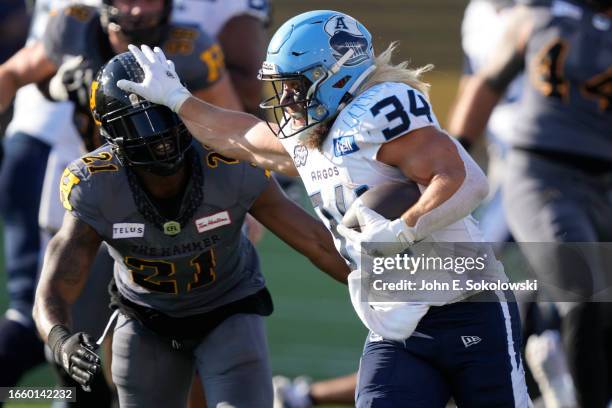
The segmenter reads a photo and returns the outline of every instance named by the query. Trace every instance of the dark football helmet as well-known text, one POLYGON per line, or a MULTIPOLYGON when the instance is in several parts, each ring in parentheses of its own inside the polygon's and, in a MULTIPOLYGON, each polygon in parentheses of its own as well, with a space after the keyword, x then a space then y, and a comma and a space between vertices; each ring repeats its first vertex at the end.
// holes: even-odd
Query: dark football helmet
POLYGON ((102 0, 100 11, 100 17, 102 26, 105 31, 109 29, 109 25, 114 24, 120 27, 123 34, 132 44, 146 44, 152 46, 158 44, 164 32, 168 27, 173 4, 173 0, 164 0, 164 6, 160 13, 148 14, 142 14, 138 16, 133 16, 125 13, 121 13, 118 8, 114 6, 114 0, 102 0))
POLYGON ((112 147, 120 161, 125 165, 142 167, 158 175, 169 175, 174 173, 180 168, 186 153, 191 146, 192 137, 179 117, 167 107, 149 102, 134 94, 127 93, 116 86, 118 80, 125 79, 141 83, 144 77, 142 69, 129 51, 114 57, 99 71, 96 78, 92 83, 90 95, 90 106, 94 119, 100 126, 100 134, 112 147))

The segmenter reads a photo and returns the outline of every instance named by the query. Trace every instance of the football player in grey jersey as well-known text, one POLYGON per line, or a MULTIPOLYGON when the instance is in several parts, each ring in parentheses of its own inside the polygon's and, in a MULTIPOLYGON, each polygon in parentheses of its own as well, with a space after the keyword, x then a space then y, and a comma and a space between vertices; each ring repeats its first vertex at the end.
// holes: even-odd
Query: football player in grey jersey
MULTIPOLYGON (((104 0, 99 8, 66 2, 67 7, 52 11, 42 37, 29 43, 0 67, 0 112, 10 102, 18 88, 30 83, 39 83, 41 88, 48 88, 49 96, 57 100, 68 100, 74 102, 74 121, 88 151, 98 146, 99 142, 89 109, 88 89, 97 70, 115 54, 125 51, 128 43, 136 40, 159 45, 175 56, 176 68, 185 74, 185 80, 205 99, 229 108, 240 109, 241 104, 231 85, 219 44, 210 36, 193 26, 168 22, 172 6, 172 0, 143 1, 104 0)), ((11 268, 7 268, 11 290, 10 307, 30 317, 38 269, 34 264, 26 269, 23 258, 14 251, 30 251, 38 239, 40 231, 36 228, 39 210, 38 200, 41 193, 44 165, 40 167, 41 160, 32 160, 31 145, 26 149, 11 151, 10 166, 4 166, 0 175, 0 209, 13 232, 24 223, 30 228, 5 240, 17 244, 11 246, 11 268), (21 183, 17 175, 26 172, 30 178, 28 183, 21 183)), ((42 355, 42 348, 32 322, 27 325, 7 323, 13 329, 9 331, 0 320, 0 361, 9 382, 2 385, 13 385, 30 365, 31 358, 20 358, 20 364, 10 364, 12 354, 34 356, 30 349, 37 346, 41 351, 35 355, 42 355), (26 342, 26 335, 33 340, 26 342)), ((91 333, 100 333, 103 327, 96 327, 103 319, 96 320, 97 313, 107 313, 108 295, 97 290, 95 279, 90 280, 85 292, 94 294, 82 297, 75 307, 74 319, 75 327, 97 329, 91 333)), ((82 153, 78 138, 68 131, 59 133, 49 130, 48 138, 59 142, 51 151, 49 162, 57 164, 57 174, 47 174, 54 193, 64 166, 82 153)), ((41 202, 46 219, 43 235, 53 234, 61 224, 54 221, 60 217, 61 209, 47 204, 44 193, 41 202)), ((108 254, 101 253, 93 273, 101 281, 108 281, 111 272, 103 268, 110 263, 108 254)), ((102 407, 107 399, 92 394, 105 383, 100 381, 93 386, 94 392, 82 398, 79 390, 79 402, 88 407, 95 403, 102 407)), ((42 110, 40 116, 48 115, 48 111, 42 110)), ((49 165, 49 173, 56 169, 49 165)), ((55 116, 52 121, 62 121, 55 116)))
POLYGON ((71 333, 69 309, 87 280, 90 265, 101 242, 106 242, 114 259, 114 301, 121 311, 113 337, 113 379, 117 386, 121 406, 184 406, 196 366, 202 380, 209 407, 224 402, 236 407, 268 407, 272 405, 272 390, 263 317, 271 313, 272 305, 253 246, 241 231, 242 221, 248 212, 287 243, 311 259, 314 264, 338 280, 345 281, 349 269, 335 250, 331 236, 324 226, 284 196, 268 173, 250 164, 225 157, 192 141, 191 136, 177 116, 165 107, 147 102, 116 87, 117 79, 141 80, 144 74, 129 52, 111 59, 93 83, 91 104, 94 115, 108 144, 72 163, 65 171, 61 187, 61 197, 67 213, 60 231, 49 244, 36 296, 34 312, 38 329, 53 351, 54 357, 78 383, 87 386, 100 368, 91 339, 84 333, 71 333))
MULTIPOLYGON (((524 70, 527 76, 517 120, 514 124, 502 193, 510 229, 514 237, 521 242, 603 242, 612 240, 612 96, 610 85, 612 78, 612 2, 608 0, 556 0, 548 7, 516 7, 514 21, 493 58, 466 87, 451 123, 450 132, 473 139, 481 133, 491 110, 513 78, 524 70)), ((570 371, 577 390, 578 404, 583 407, 604 407, 611 396, 606 370, 606 351, 603 347, 612 343, 605 335, 610 321, 608 303, 597 303, 592 295, 600 289, 593 284, 610 279, 609 266, 601 264, 597 257, 592 257, 579 269, 571 262, 549 262, 567 255, 562 245, 549 246, 551 252, 525 244, 524 249, 535 271, 561 290, 552 292, 557 305, 562 318, 562 334, 570 371)))

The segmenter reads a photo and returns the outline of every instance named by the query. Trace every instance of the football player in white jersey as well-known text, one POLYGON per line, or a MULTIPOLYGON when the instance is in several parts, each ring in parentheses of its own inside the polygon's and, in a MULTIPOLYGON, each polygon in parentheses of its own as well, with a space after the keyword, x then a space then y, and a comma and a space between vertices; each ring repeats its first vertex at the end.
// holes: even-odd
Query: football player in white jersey
POLYGON ((146 74, 142 83, 118 81, 119 87, 171 108, 180 115, 197 138, 228 156, 250 161, 260 166, 301 177, 319 215, 334 236, 337 248, 354 270, 349 278, 349 287, 356 312, 370 331, 361 361, 356 406, 444 407, 451 396, 459 406, 481 407, 502 406, 528 407, 529 403, 520 356, 520 326, 516 305, 506 301, 502 292, 469 293, 471 302, 452 297, 443 302, 391 302, 384 307, 361 301, 359 256, 375 253, 385 256, 399 254, 417 241, 470 242, 483 240, 470 213, 487 194, 486 178, 462 147, 442 131, 426 97, 427 85, 419 80, 419 75, 427 69, 409 70, 405 64, 391 65, 392 47, 375 58, 368 29, 349 16, 335 11, 313 11, 296 16, 284 24, 272 38, 260 77, 271 82, 277 91, 275 96, 261 105, 276 112, 277 123, 266 123, 250 115, 218 108, 194 98, 180 82, 170 61, 157 49, 129 47, 146 74), (398 219, 388 220, 362 205, 357 198, 360 192, 389 181, 408 182, 418 182, 422 193, 421 198, 398 219), (363 223, 361 234, 340 226, 344 212, 353 202, 363 223))

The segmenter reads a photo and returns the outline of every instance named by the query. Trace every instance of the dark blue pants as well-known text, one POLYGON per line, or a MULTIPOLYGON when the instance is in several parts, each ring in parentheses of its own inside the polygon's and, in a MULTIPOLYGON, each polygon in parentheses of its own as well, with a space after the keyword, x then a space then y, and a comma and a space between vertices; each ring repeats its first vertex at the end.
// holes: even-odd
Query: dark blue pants
POLYGON ((37 280, 41 244, 38 223, 38 215, 42 188, 50 146, 24 133, 18 133, 3 140, 5 155, 0 171, 0 211, 4 224, 5 267, 9 297, 10 320, 4 317, 0 318, 0 368, 0 386, 14 386, 25 372, 44 361, 43 344, 37 336, 31 317, 33 301, 37 280))
MULTIPOLYGON (((414 334, 403 342, 385 340, 370 333, 361 359, 356 399, 358 408, 401 407, 444 408, 451 396, 459 407, 480 407, 484 408, 503 407, 527 407, 529 402, 520 355, 521 344, 520 323, 516 303, 495 302, 490 298, 488 302, 463 302, 431 308, 418 325, 414 334)), ((496 296, 490 293, 478 296, 496 296)))
POLYGON ((0 211, 4 224, 5 267, 9 297, 9 308, 29 317, 31 313, 33 298, 37 280, 41 243, 38 222, 40 199, 50 147, 45 143, 24 133, 17 133, 3 140, 5 155, 0 171, 0 211))

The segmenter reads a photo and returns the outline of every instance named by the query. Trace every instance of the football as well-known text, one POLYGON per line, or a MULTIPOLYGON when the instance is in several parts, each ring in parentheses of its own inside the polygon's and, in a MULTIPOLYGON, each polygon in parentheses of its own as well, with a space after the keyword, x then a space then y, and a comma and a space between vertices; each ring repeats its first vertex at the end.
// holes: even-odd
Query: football
MULTIPOLYGON (((392 182, 384 183, 369 189, 359 197, 364 205, 388 219, 393 220, 398 218, 410 207, 417 202, 421 194, 418 185, 411 181, 403 183, 399 182, 392 182)), ((352 204, 342 219, 342 224, 347 227, 355 230, 360 231, 360 226, 356 215, 355 204, 352 204)))

